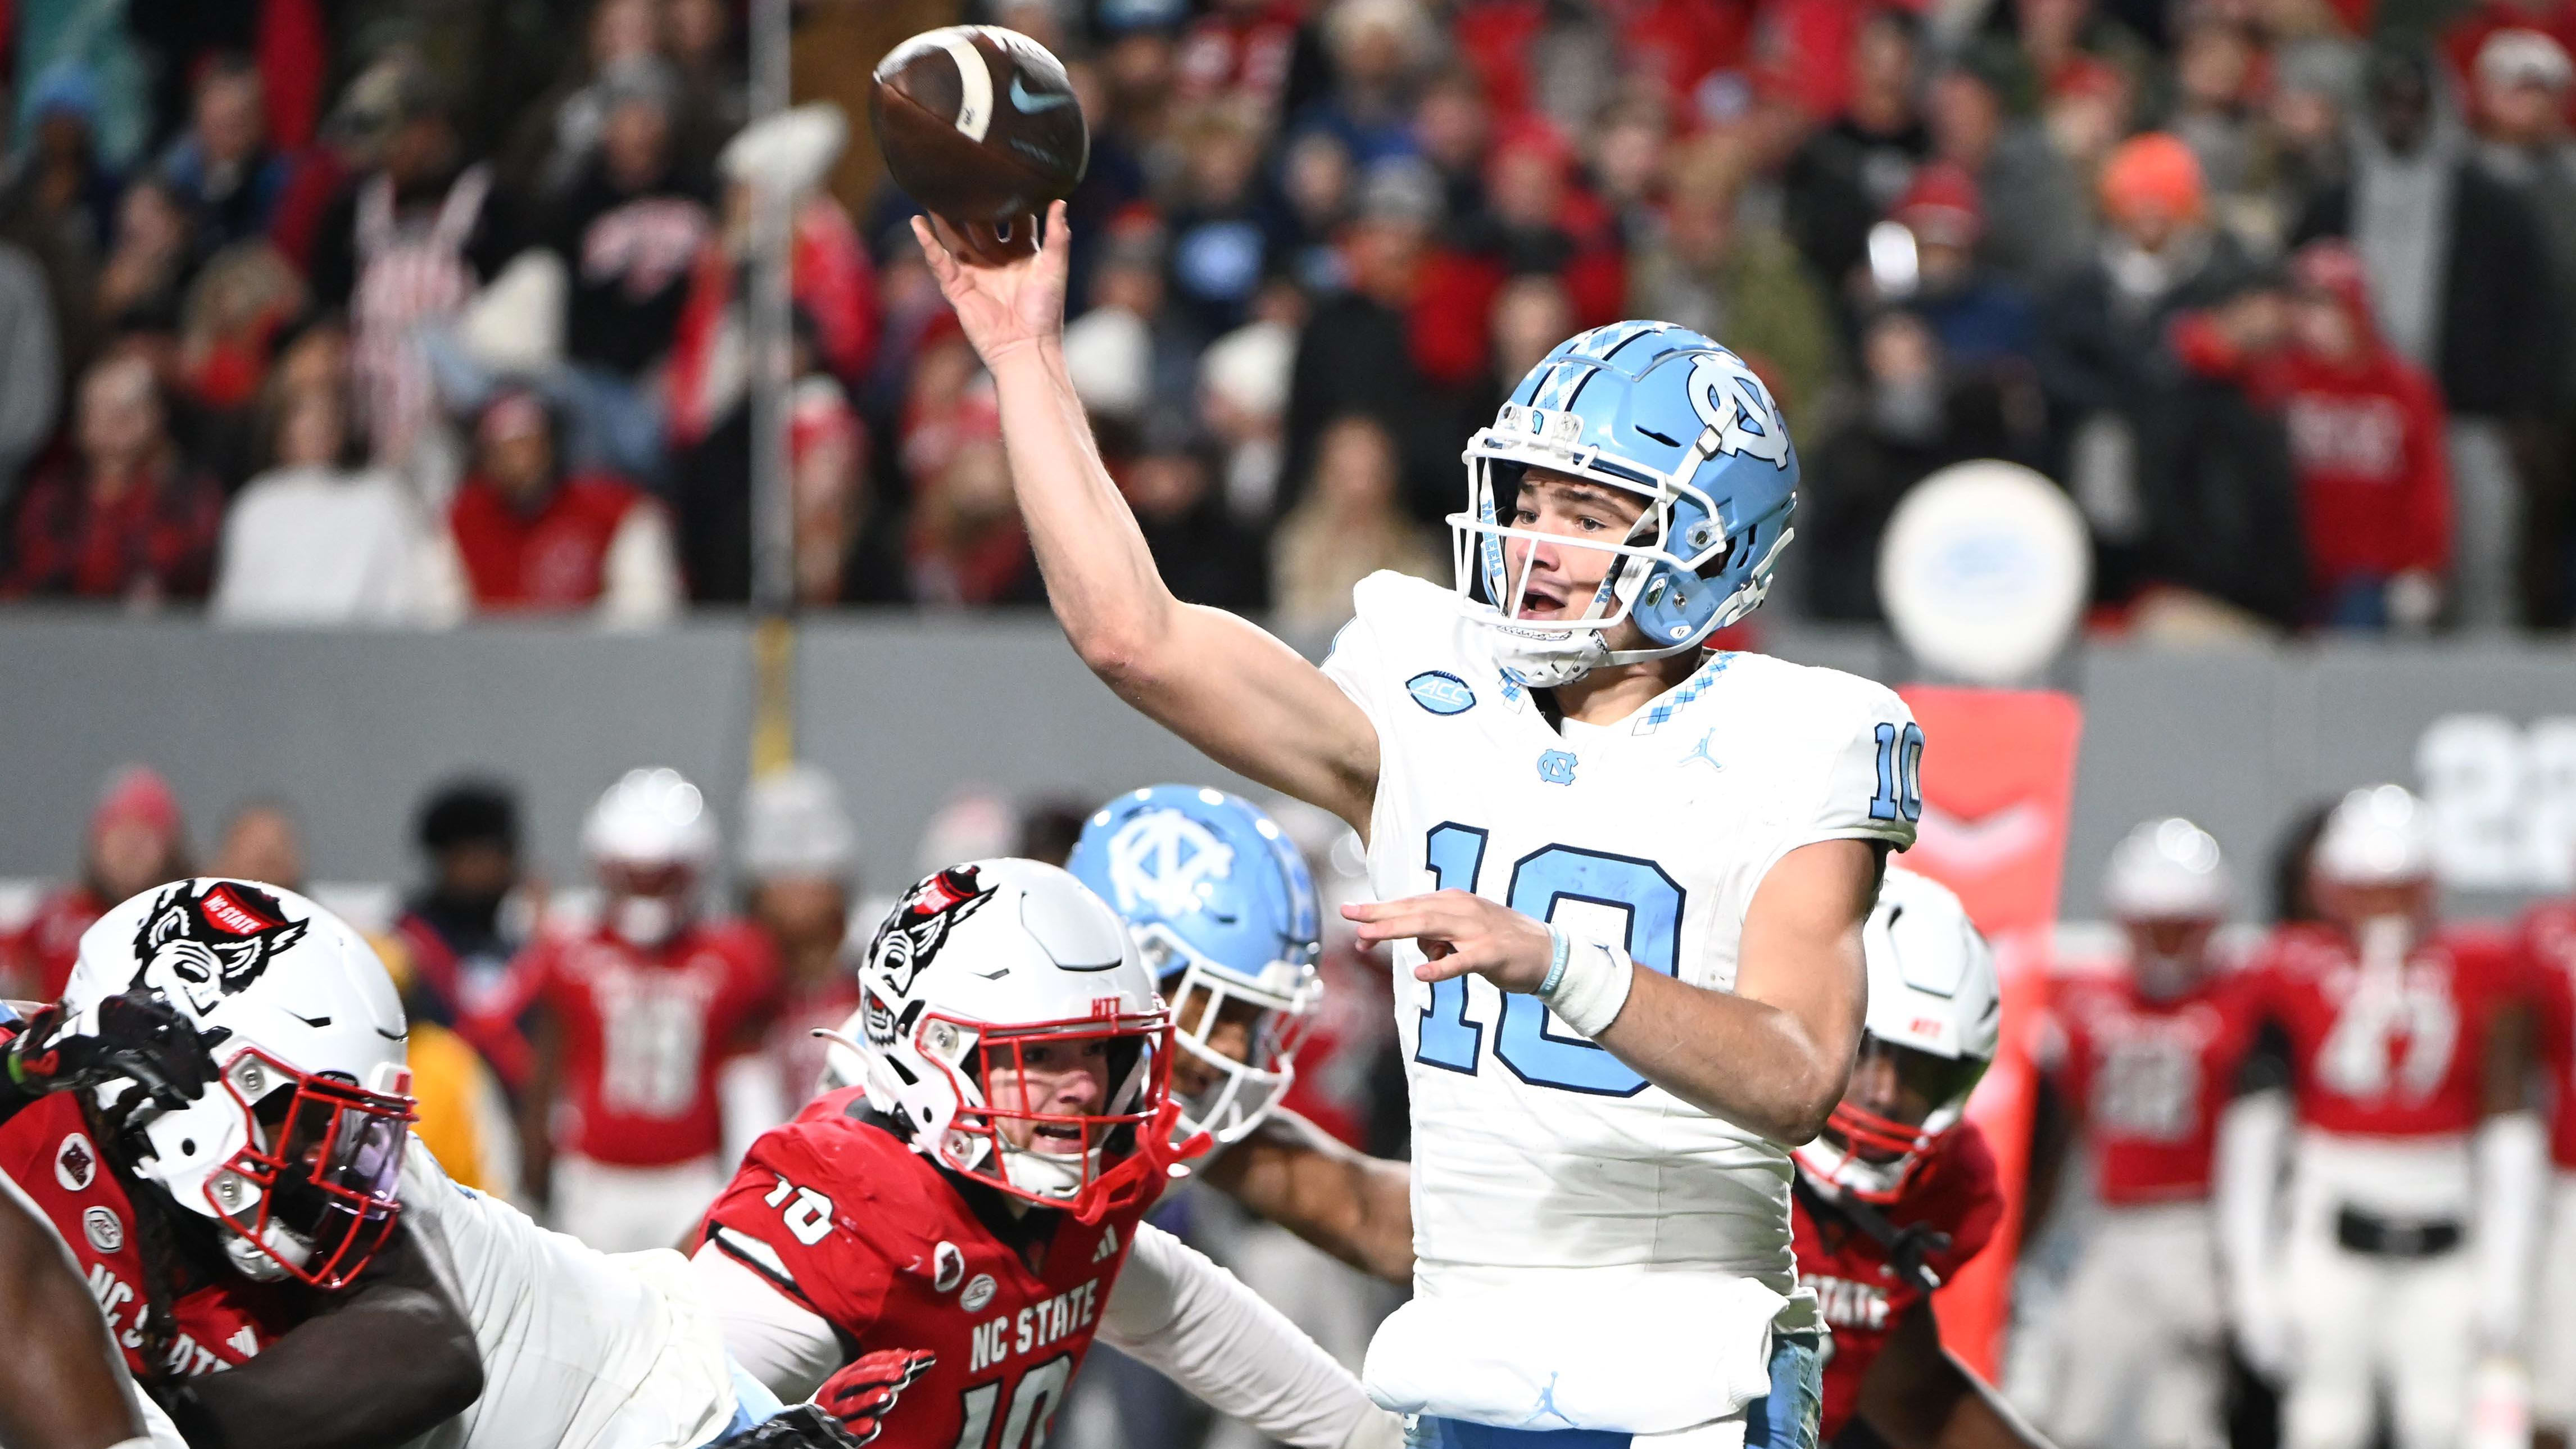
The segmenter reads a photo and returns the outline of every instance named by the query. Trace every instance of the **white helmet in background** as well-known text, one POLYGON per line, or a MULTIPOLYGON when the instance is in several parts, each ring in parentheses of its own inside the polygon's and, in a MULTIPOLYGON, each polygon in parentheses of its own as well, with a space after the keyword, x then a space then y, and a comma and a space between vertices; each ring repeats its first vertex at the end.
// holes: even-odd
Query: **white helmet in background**
POLYGON ((2151 1000, 2173 1000, 2196 988, 2207 974, 2210 936, 2231 911, 2234 887, 2216 839, 2187 819, 2168 817, 2141 822, 2115 847, 2104 883, 2105 902, 2110 915, 2122 926, 2130 947, 2129 969, 2137 989, 2151 1000))
POLYGON ((743 874, 756 882, 791 876, 846 882, 855 870, 859 839, 832 775, 816 765, 799 762, 756 776, 745 795, 741 863, 743 874))
POLYGON ((2234 885, 2215 837, 2185 818, 2169 817, 2142 822, 2123 838, 2113 852, 2104 885, 2105 903, 2112 917, 2122 920, 2222 920, 2231 912, 2234 885))
MULTIPOLYGON (((850 1047, 871 1107, 900 1123, 914 1149, 949 1170, 1044 1206, 1068 1209, 1087 1222, 1131 1202, 1178 1157, 1204 1148, 1203 1141, 1171 1147, 1178 1107, 1169 1098, 1172 1021, 1125 925, 1110 907, 1064 870, 1038 862, 1002 857, 953 866, 927 877, 907 892, 877 931, 859 973, 862 1034, 850 1047), (1026 1050, 1040 1045, 1081 1051, 1096 1043, 1107 1048, 1106 1097, 1090 1112, 1064 1113, 998 1104, 991 1089, 998 1075, 1024 1071, 1026 1050)), ((851 1057, 835 1056, 832 1073, 847 1073, 851 1057)))
POLYGON ((718 840, 714 817, 699 789, 673 768, 657 767, 631 769, 602 795, 584 821, 582 849, 597 871, 606 897, 602 917, 613 933, 640 949, 657 949, 678 933, 693 913, 698 886, 717 855, 718 840))
POLYGON ((2312 871, 2322 880, 2341 886, 2366 887, 2409 885, 2429 881, 2434 874, 2434 837, 2430 812, 2412 792, 2397 784, 2381 784, 2353 789, 2340 800, 2328 816, 2312 856, 2312 871))
MULTIPOLYGON (((161 1187, 179 1207, 216 1220, 231 1265, 254 1280, 296 1279, 330 1291, 354 1279, 389 1235, 401 1210, 396 1193, 412 1113, 404 1016, 393 984, 369 943, 345 922, 294 892, 243 880, 202 878, 153 888, 118 905, 85 932, 61 1003, 74 1033, 94 1024, 101 1001, 137 988, 158 993, 193 1022, 210 1045, 213 1084, 181 1109, 140 1108, 118 1145, 136 1177, 161 1187)), ((99 1089, 102 1106, 121 1094, 126 1084, 114 1081, 99 1089)))
POLYGON ((1928 878, 1891 867, 1863 932, 1868 994, 1864 1033, 1852 1082, 1821 1135, 1795 1151, 1800 1169, 1857 1197, 1882 1202, 1896 1198, 1935 1142, 1959 1123, 1970 1093, 1996 1052, 2000 1034, 2000 981, 1990 949, 1953 892, 1928 878))

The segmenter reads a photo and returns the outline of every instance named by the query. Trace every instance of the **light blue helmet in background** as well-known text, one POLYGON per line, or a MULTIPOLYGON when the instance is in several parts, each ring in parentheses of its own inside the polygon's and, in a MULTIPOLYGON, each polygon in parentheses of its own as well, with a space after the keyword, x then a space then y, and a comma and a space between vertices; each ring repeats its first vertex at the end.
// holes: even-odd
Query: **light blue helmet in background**
POLYGON ((1775 402, 1744 360, 1702 335, 1666 322, 1624 321, 1580 333, 1556 347, 1519 382, 1490 425, 1473 435, 1464 454, 1470 481, 1469 510, 1449 517, 1456 545, 1457 585, 1468 614, 1497 631, 1497 656, 1534 688, 1567 683, 1600 665, 1638 662, 1689 650, 1760 605, 1790 528, 1800 467, 1775 402), (1533 465, 1641 495, 1648 506, 1625 542, 1597 545, 1512 527, 1513 504, 1523 473, 1533 465), (1616 554, 1584 618, 1527 622, 1516 618, 1529 578, 1525 549, 1515 578, 1508 541, 1518 537, 1616 554), (1646 647, 1613 651, 1606 632, 1631 619, 1646 638, 1646 647))
POLYGON ((1257 1126, 1294 1080, 1293 1054, 1320 994, 1316 894, 1307 864, 1279 824, 1242 798, 1204 787, 1164 784, 1121 794, 1090 816, 1066 867, 1124 917, 1173 1014, 1182 1050, 1214 1072, 1212 1086, 1186 1094, 1176 1072, 1175 1095, 1183 1098, 1183 1132, 1206 1131, 1221 1144, 1240 1140, 1257 1126))

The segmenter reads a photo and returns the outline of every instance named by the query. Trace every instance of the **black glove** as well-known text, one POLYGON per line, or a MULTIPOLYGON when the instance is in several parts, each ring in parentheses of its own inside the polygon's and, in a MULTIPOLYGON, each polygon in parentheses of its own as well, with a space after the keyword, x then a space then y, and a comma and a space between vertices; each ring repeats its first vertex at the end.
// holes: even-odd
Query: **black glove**
POLYGON ((810 1402, 792 1406, 726 1442, 726 1449, 856 1449, 863 1443, 826 1412, 810 1402))
POLYGON ((167 1109, 184 1106, 204 1090, 215 1075, 210 1049, 230 1034, 224 1028, 204 1031, 159 995, 138 987, 100 1002, 95 1031, 73 1032, 70 1017, 58 1004, 41 1009, 9 1045, 6 1056, 7 1082, 23 1100, 125 1078, 136 1084, 106 1111, 115 1128, 147 1099, 167 1109))

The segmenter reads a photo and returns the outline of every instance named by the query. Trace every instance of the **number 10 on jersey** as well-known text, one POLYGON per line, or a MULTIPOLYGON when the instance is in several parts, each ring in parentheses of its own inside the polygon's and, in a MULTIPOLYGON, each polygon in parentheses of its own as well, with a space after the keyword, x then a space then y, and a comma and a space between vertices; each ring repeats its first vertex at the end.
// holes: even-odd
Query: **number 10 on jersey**
MULTIPOLYGON (((1569 899, 1619 909, 1626 914, 1626 948, 1637 965, 1670 976, 1676 972, 1685 891, 1653 861, 1562 845, 1549 845, 1515 861, 1504 901, 1512 910, 1548 922, 1569 899)), ((1525 1084, 1594 1095, 1629 1097, 1644 1089, 1645 1079, 1590 1041, 1550 1031, 1547 1010, 1534 996, 1504 992, 1493 1052, 1495 1059, 1525 1084)), ((1435 982, 1421 1015, 1415 1061, 1472 1076, 1478 1072, 1484 1027, 1467 1019, 1468 977, 1435 982)), ((1476 890, 1489 833, 1483 829, 1445 822, 1429 831, 1425 858, 1439 889, 1476 890)))

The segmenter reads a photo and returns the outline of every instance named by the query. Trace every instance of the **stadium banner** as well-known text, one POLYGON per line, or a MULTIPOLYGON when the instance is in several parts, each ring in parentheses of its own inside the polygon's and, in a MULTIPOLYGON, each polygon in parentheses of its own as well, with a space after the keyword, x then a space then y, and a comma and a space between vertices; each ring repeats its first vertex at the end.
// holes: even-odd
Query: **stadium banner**
POLYGON ((1899 690, 1925 731, 1918 840, 1901 863, 1952 888, 1994 947, 2003 988, 2003 1028, 1996 1058, 1967 1109, 1993 1148, 2006 1200, 2005 1216, 1990 1246, 1935 1296, 1944 1343, 1991 1383, 1999 1375, 2023 1210, 2035 1087, 2028 1033, 2044 1004, 2049 942, 2056 920, 2072 807, 2083 711, 2074 697, 2057 692, 1920 687, 1899 690))

